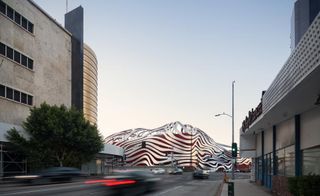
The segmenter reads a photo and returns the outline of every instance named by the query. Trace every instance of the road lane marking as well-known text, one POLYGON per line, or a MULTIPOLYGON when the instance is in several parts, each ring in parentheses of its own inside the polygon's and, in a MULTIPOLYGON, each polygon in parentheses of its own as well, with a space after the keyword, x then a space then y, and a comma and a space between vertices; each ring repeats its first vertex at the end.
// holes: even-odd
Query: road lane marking
POLYGON ((177 186, 175 187, 174 187, 168 190, 161 192, 157 194, 155 194, 156 196, 163 195, 169 192, 180 188, 184 186, 177 186))
POLYGON ((83 185, 79 185, 64 187, 49 188, 45 189, 34 190, 28 191, 23 191, 11 193, 7 193, 1 195, 3 196, 16 195, 22 194, 22 195, 24 194, 37 193, 41 192, 54 191, 68 189, 76 188, 79 187, 79 188, 90 187, 90 185, 86 185, 82 184, 83 185))

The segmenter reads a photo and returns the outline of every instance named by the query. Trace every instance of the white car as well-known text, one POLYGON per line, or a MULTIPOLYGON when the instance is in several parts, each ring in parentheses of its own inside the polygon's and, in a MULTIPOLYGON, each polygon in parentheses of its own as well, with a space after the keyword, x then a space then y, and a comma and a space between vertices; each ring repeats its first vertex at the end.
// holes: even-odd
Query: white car
POLYGON ((165 173, 165 169, 161 168, 155 168, 157 169, 153 169, 152 172, 154 174, 164 174, 165 173))

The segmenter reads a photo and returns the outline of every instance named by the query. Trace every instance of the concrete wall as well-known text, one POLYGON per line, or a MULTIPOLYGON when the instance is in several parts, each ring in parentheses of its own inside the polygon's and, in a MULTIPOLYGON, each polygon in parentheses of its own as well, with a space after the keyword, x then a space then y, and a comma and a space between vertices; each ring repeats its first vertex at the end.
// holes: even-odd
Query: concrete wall
POLYGON ((256 156, 258 157, 262 155, 262 141, 261 143, 262 139, 261 141, 262 135, 261 131, 260 133, 256 135, 256 156))
POLYGON ((295 131, 294 118, 292 118, 276 125, 277 126, 276 133, 276 149, 280 149, 290 145, 295 144, 295 131))
POLYGON ((319 145, 320 145, 320 107, 316 107, 316 108, 301 115, 301 149, 304 149, 319 145))
MULTIPOLYGON (((0 83, 29 94, 33 96, 33 105, 38 106, 44 101, 51 105, 56 104, 58 105, 63 104, 67 106, 71 106, 71 35, 32 3, 28 1, 12 0, 4 0, 4 2, 18 12, 27 19, 34 24, 34 35, 19 26, 4 15, 0 14, 0 21, 1 25, 0 32, 0 41, 18 51, 33 59, 34 63, 33 70, 28 69, 12 61, 5 57, 0 56, 0 62, 3 60, 2 66, 0 68, 0 83)), ((0 97, 0 122, 18 125, 29 115, 29 106, 5 99, 0 97)))
POLYGON ((272 139, 273 133, 272 128, 267 129, 264 133, 264 153, 266 154, 271 153, 273 149, 272 150, 273 139, 272 141, 273 137, 272 139))

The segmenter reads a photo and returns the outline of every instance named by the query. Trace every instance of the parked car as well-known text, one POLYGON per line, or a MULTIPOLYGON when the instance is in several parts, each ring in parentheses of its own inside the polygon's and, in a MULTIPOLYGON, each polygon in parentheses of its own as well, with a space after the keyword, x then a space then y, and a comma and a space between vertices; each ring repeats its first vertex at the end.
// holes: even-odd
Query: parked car
POLYGON ((152 169, 152 173, 155 174, 165 174, 165 169, 161 168, 155 168, 157 169, 152 169))
POLYGON ((172 175, 180 174, 180 176, 183 172, 183 170, 179 168, 175 168, 171 170, 169 170, 169 174, 174 174, 172 175))
POLYGON ((198 178, 204 179, 208 179, 209 177, 209 171, 207 170, 198 169, 194 171, 193 174, 193 178, 196 179, 200 179, 198 178))

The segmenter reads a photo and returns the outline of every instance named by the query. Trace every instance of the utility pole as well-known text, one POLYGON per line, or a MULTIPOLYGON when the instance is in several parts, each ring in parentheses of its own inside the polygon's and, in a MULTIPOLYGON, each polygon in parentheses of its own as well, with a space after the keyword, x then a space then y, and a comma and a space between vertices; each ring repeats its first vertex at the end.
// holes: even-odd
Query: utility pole
MULTIPOLYGON (((234 85, 235 81, 232 81, 232 145, 234 142, 234 85)), ((236 157, 232 157, 232 178, 234 181, 235 177, 235 173, 234 175, 235 169, 235 165, 236 157)))
MULTIPOLYGON (((225 115, 231 118, 232 118, 232 142, 231 147, 232 147, 234 146, 234 87, 235 81, 232 81, 232 113, 231 115, 224 112, 219 114, 216 114, 215 117, 216 117, 220 116, 225 115)), ((235 177, 234 175, 235 169, 235 165, 237 156, 233 156, 232 154, 231 158, 232 170, 232 177, 233 181, 235 177)), ((231 148, 231 153, 232 151, 233 148, 231 148)), ((236 147, 236 144, 235 145, 236 147)))

